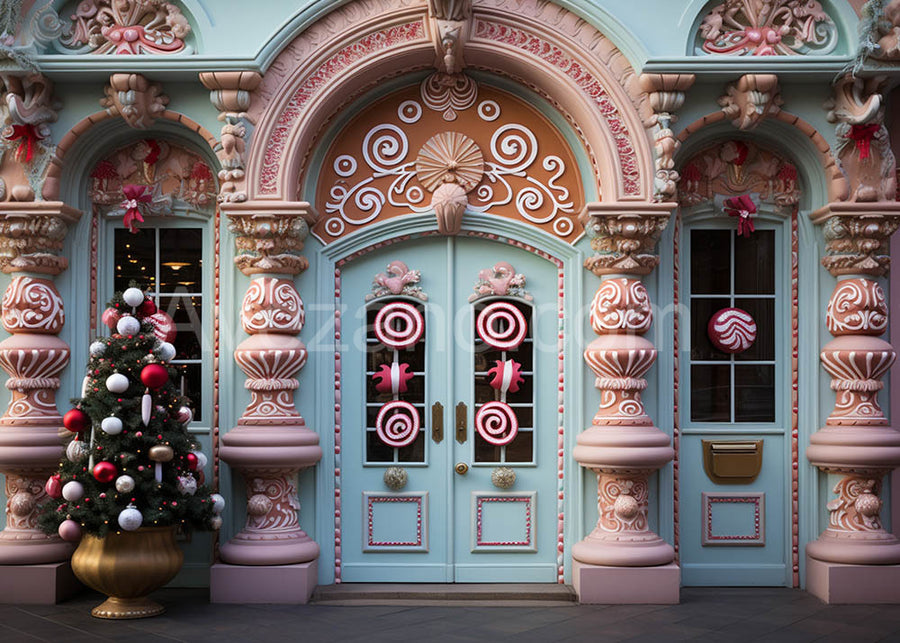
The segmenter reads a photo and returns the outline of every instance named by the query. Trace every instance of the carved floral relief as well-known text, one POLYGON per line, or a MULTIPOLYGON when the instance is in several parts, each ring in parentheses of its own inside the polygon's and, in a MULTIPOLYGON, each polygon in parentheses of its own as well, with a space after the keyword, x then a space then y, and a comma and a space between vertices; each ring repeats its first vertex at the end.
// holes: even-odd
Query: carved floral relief
POLYGON ((582 189, 576 161, 563 138, 542 115, 512 96, 492 88, 480 86, 466 76, 466 81, 442 82, 446 74, 435 73, 418 86, 407 88, 379 101, 345 128, 324 159, 316 208, 322 215, 312 233, 327 243, 375 221, 408 214, 435 211, 441 233, 456 234, 466 212, 491 214, 523 221, 571 242, 577 237, 574 215, 581 209, 582 189))

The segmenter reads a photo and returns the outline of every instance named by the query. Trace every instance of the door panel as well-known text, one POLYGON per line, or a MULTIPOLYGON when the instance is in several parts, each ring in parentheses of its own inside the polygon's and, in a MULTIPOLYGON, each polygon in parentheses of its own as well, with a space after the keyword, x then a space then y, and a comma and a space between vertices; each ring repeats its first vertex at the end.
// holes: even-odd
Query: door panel
POLYGON ((556 333, 556 268, 546 260, 511 246, 475 239, 442 237, 395 245, 367 254, 342 268, 342 380, 341 527, 342 579, 347 582, 553 582, 556 578, 556 333), (417 285, 428 296, 425 302, 412 289, 380 296, 361 306, 372 289, 372 278, 397 259, 422 275, 417 285), (515 266, 515 272, 526 275, 529 300, 516 280, 503 295, 476 296, 480 272, 502 260, 515 266), (480 315, 493 324, 481 333, 508 335, 501 343, 508 351, 484 343, 475 327, 480 315), (418 310, 424 326, 416 342, 392 337, 414 334, 406 317, 415 318, 418 310), (524 319, 524 333, 507 333, 510 318, 524 319), (420 425, 414 437, 410 430, 417 420, 420 425), (513 419, 519 428, 510 434, 513 419))

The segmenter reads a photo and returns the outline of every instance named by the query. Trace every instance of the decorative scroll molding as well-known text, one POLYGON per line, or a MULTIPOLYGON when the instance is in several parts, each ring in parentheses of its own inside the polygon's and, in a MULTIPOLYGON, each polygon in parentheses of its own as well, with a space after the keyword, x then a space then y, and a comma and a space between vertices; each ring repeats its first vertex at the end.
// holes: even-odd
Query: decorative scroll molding
POLYGON ((864 80, 845 75, 835 84, 833 97, 824 104, 827 121, 836 123, 835 132, 838 141, 835 150, 841 168, 848 180, 850 188, 850 202, 894 201, 896 192, 896 160, 890 145, 889 133, 883 122, 884 114, 883 95, 885 77, 875 77, 864 80))
POLYGON ((472 0, 429 0, 429 18, 432 24, 433 39, 436 53, 435 68, 447 74, 455 74, 462 71, 465 67, 463 52, 470 28, 470 22, 472 10, 472 0))
POLYGON ((122 217, 127 213, 122 204, 126 199, 123 189, 127 185, 144 186, 145 192, 150 198, 143 213, 158 216, 169 216, 190 211, 211 216, 215 202, 216 188, 213 170, 199 155, 173 143, 160 139, 149 138, 137 141, 110 154, 96 164, 90 173, 90 197, 96 211, 110 217, 122 217))
POLYGON ((28 203, 10 204, 4 207, 4 211, 0 219, 0 270, 7 273, 30 272, 51 275, 57 275, 68 267, 68 259, 57 254, 62 248, 68 226, 76 222, 80 216, 80 212, 61 203, 40 201, 28 203))
POLYGON ((775 116, 783 104, 778 83, 778 77, 773 74, 745 74, 737 82, 729 83, 726 87, 726 94, 717 100, 727 118, 731 120, 733 125, 739 129, 746 130, 754 128, 765 118, 775 116))
POLYGON ((654 253, 660 234, 666 228, 672 205, 661 204, 657 209, 646 206, 642 208, 624 207, 616 204, 588 203, 579 218, 587 234, 591 235, 591 246, 596 253, 584 261, 585 267, 599 276, 607 274, 624 274, 643 275, 648 274, 659 264, 659 257, 654 253))
POLYGON ((316 216, 309 203, 261 203, 249 202, 222 204, 222 210, 229 219, 229 229, 235 236, 236 256, 234 262, 244 274, 270 273, 295 275, 305 271, 309 264, 307 259, 299 254, 303 248, 310 224, 316 222, 316 216))
POLYGON ((654 138, 656 155, 655 164, 656 173, 655 180, 654 201, 666 201, 674 199, 677 191, 676 187, 680 177, 675 168, 674 158, 680 146, 680 142, 675 136, 670 126, 678 120, 675 112, 683 106, 686 91, 693 85, 696 77, 692 74, 642 74, 640 78, 641 88, 649 94, 651 107, 654 113, 644 124, 648 128, 655 128, 654 138))
POLYGON ((379 297, 403 295, 427 301, 428 297, 419 285, 421 274, 419 270, 410 270, 404 262, 396 260, 388 264, 385 272, 376 274, 373 279, 372 292, 366 295, 365 300, 370 301, 379 297))
POLYGON ((810 217, 814 224, 823 224, 826 244, 826 254, 820 262, 833 276, 859 274, 877 277, 886 274, 890 266, 889 245, 890 236, 900 227, 900 203, 832 203, 812 213, 810 217))
POLYGON ((245 181, 245 153, 248 136, 248 128, 249 118, 247 112, 251 102, 251 94, 261 82, 262 76, 256 72, 242 71, 240 72, 204 72, 199 75, 201 81, 206 88, 210 90, 210 100, 219 112, 218 120, 223 122, 220 134, 220 148, 216 151, 222 165, 218 175, 221 185, 218 197, 219 202, 242 202, 247 200, 245 181))
POLYGON ((140 74, 113 74, 108 85, 104 88, 105 98, 101 99, 100 103, 111 116, 121 116, 129 126, 138 129, 147 129, 152 126, 153 122, 165 112, 169 99, 162 91, 160 83, 152 83, 140 74))
POLYGON ((702 20, 696 38, 695 53, 738 56, 797 55, 824 55, 833 51, 838 42, 837 28, 833 20, 824 10, 820 3, 814 0, 724 0, 712 8, 702 20))
POLYGON ((52 16, 64 24, 67 17, 70 23, 57 38, 54 49, 59 53, 82 54, 107 54, 123 55, 192 53, 184 41, 191 30, 190 24, 177 5, 168 0, 74 0, 59 12, 60 18, 52 16))
POLYGON ((465 211, 495 214, 524 221, 564 239, 574 240, 572 216, 581 191, 580 178, 573 170, 576 163, 564 140, 533 110, 508 94, 471 83, 471 99, 423 99, 433 75, 425 80, 417 95, 412 87, 388 97, 347 126, 331 148, 325 160, 317 198, 324 216, 313 232, 326 243, 374 221, 410 213, 435 212, 440 233, 458 234, 465 211), (454 109, 454 131, 445 131, 447 109, 454 109))
POLYGON ((852 74, 857 75, 864 65, 867 58, 881 62, 893 63, 900 60, 900 0, 871 0, 865 4, 865 10, 860 20, 859 31, 859 45, 857 55, 852 74))
POLYGON ((696 154, 682 166, 679 190, 679 201, 682 206, 690 206, 713 200, 718 195, 728 196, 750 194, 759 202, 781 207, 792 206, 798 202, 800 194, 797 168, 778 154, 745 140, 734 140, 714 145, 696 154))
POLYGON ((496 263, 492 268, 480 270, 474 288, 475 292, 467 297, 470 303, 484 297, 493 296, 517 297, 530 302, 534 299, 525 289, 526 277, 522 273, 517 273, 512 265, 504 261, 496 263))

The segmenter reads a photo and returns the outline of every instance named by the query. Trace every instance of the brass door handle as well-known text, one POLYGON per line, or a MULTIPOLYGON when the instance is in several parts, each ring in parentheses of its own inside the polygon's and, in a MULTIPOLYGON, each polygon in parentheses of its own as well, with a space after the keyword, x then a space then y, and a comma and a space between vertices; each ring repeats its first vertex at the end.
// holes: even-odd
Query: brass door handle
POLYGON ((443 440, 444 434, 444 428, 443 424, 444 420, 444 408, 440 402, 435 402, 432 407, 432 438, 435 443, 439 443, 443 440))
POLYGON ((455 465, 455 470, 457 474, 461 475, 465 475, 469 468, 466 463, 460 462, 455 465))
POLYGON ((456 441, 460 444, 464 444, 467 439, 467 407, 465 403, 461 402, 457 404, 456 411, 456 441))

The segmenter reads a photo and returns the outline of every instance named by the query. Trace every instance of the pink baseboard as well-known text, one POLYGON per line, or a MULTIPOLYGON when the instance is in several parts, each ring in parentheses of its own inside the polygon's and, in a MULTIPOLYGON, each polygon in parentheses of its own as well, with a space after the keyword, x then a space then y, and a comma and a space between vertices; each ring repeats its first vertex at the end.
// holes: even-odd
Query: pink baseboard
POLYGON ((826 603, 833 604, 873 604, 900 603, 900 565, 855 565, 828 563, 807 557, 807 591, 826 603))
POLYGON ((210 602, 215 603, 243 603, 304 604, 308 602, 317 584, 317 560, 306 563, 276 566, 249 566, 218 563, 213 565, 210 570, 210 602))
POLYGON ((68 562, 33 565, 0 565, 0 586, 5 590, 0 598, 0 603, 13 604, 41 604, 50 605, 58 603, 73 596, 85 588, 74 575, 68 562))
POLYGON ((680 569, 674 562, 667 565, 648 567, 619 567, 591 565, 573 561, 573 577, 575 589, 581 604, 678 604, 680 600, 680 569))

